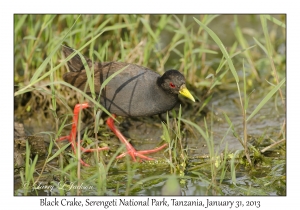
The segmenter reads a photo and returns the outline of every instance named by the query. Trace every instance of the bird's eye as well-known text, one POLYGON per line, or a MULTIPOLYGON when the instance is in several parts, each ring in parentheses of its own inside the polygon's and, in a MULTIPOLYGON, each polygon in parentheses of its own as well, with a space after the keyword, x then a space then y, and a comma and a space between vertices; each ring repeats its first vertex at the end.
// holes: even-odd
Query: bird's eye
POLYGON ((169 85, 171 88, 175 88, 175 85, 171 82, 170 81, 169 85))

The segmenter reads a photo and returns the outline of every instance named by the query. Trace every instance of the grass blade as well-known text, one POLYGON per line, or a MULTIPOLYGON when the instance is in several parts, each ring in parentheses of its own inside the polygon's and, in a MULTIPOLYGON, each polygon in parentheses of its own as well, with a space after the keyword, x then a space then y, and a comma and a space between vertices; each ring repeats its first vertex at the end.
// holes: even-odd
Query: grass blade
POLYGON ((211 141, 210 140, 206 133, 201 129, 201 127, 194 123, 190 121, 186 120, 182 118, 181 121, 183 121, 183 122, 191 125, 196 128, 196 129, 202 136, 206 141, 207 142, 211 141))
POLYGON ((267 49, 255 38, 253 37, 254 40, 258 45, 265 53, 267 56, 268 54, 267 49))
POLYGON ((170 143, 171 140, 169 139, 171 139, 169 133, 167 126, 166 127, 165 123, 161 122, 163 127, 163 134, 164 140, 168 143, 170 143))
POLYGON ((285 82, 286 79, 284 78, 281 82, 272 89, 265 97, 258 105, 255 109, 247 119, 246 121, 248 121, 263 107, 269 100, 279 89, 285 82))
POLYGON ((148 21, 143 18, 140 18, 141 21, 147 30, 150 35, 151 35, 155 42, 155 43, 159 42, 157 40, 157 38, 150 26, 148 21))
POLYGON ((71 143, 69 143, 67 144, 62 147, 57 151, 55 151, 57 152, 46 161, 49 162, 56 157, 69 146, 70 146, 71 143))
POLYGON ((204 24, 195 18, 193 19, 202 27, 203 27, 216 43, 219 47, 227 61, 231 71, 234 77, 236 82, 237 82, 238 84, 239 80, 236 70, 230 57, 225 47, 222 42, 216 34, 209 28, 204 24))
POLYGON ((102 90, 111 80, 112 79, 127 68, 128 66, 128 65, 124 67, 111 75, 106 79, 105 80, 102 84, 100 90, 99 95, 101 95, 102 90))
POLYGON ((286 28, 286 27, 285 23, 284 23, 279 20, 275 18, 270 15, 265 15, 265 18, 280 26, 284 28, 286 28))

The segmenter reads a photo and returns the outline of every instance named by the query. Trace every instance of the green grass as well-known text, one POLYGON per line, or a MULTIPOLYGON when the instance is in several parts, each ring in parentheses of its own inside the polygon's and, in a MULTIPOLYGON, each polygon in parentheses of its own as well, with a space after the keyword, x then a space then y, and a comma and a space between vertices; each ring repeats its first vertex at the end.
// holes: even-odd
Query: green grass
MULTIPOLYGON (((201 182, 207 187, 206 194, 222 194, 222 188, 227 179, 231 179, 233 184, 237 187, 236 172, 241 165, 248 167, 249 173, 254 170, 261 155, 259 148, 254 147, 249 140, 249 127, 255 119, 263 116, 262 109, 272 103, 285 114, 285 78, 286 74, 285 53, 285 15, 15 15, 14 22, 14 66, 15 100, 24 101, 27 93, 32 94, 29 102, 17 105, 28 111, 23 115, 14 110, 18 121, 34 116, 36 110, 43 109, 44 118, 53 119, 53 130, 43 131, 49 136, 49 151, 40 169, 35 169, 38 158, 30 156, 30 146, 27 144, 25 169, 20 174, 23 183, 37 184, 43 178, 43 173, 47 167, 52 167, 53 173, 58 174, 61 180, 95 186, 93 194, 104 195, 111 193, 118 195, 133 195, 139 193, 145 185, 150 186, 160 181, 176 178, 182 188, 189 179, 201 182), (178 69, 186 78, 187 85, 197 102, 192 104, 183 98, 180 109, 169 113, 172 118, 167 115, 166 122, 161 124, 162 139, 170 145, 163 153, 164 158, 160 159, 162 165, 152 166, 167 170, 159 172, 150 171, 148 177, 143 176, 144 164, 131 162, 129 158, 125 158, 123 162, 116 162, 114 158, 124 150, 123 146, 111 153, 101 152, 88 156, 79 152, 76 154, 94 164, 89 170, 76 162, 78 158, 68 150, 68 144, 58 144, 54 141, 70 126, 74 105, 88 100, 95 104, 92 114, 94 118, 93 130, 89 133, 87 129, 83 142, 95 148, 99 147, 98 140, 110 141, 111 134, 105 126, 102 113, 111 114, 100 104, 93 86, 93 69, 86 68, 89 80, 87 84, 93 94, 89 95, 63 81, 62 76, 66 71, 66 62, 77 54, 88 57, 95 61, 121 61, 146 66, 161 74, 168 69, 178 69), (219 137, 214 135, 216 121, 214 111, 220 108, 212 105, 218 95, 229 92, 237 94, 234 100, 238 107, 236 111, 242 119, 238 123, 231 115, 223 111, 222 120, 229 125, 227 131, 219 137), (204 140, 208 148, 208 158, 203 163, 193 161, 195 157, 190 157, 188 151, 192 148, 185 144, 185 139, 191 136, 200 136, 199 141, 204 140), (243 151, 229 151, 225 138, 232 134, 243 147, 243 151), (64 43, 77 50, 67 58, 63 58, 61 48, 64 43), (126 174, 126 180, 122 181, 113 171, 117 170, 119 174, 126 174), (216 143, 223 143, 226 149, 220 150, 215 147, 216 143), (205 117, 202 113, 205 109, 209 110, 205 117), (50 165, 56 161, 58 168, 50 165), (241 161, 244 157, 248 161, 241 161), (138 181, 135 177, 142 177, 138 181)), ((281 123, 279 137, 273 142, 274 148, 281 145, 280 140, 285 139, 285 121, 281 123)), ((86 191, 59 189, 58 194, 86 195, 86 191)), ((252 189, 242 189, 242 193, 249 195, 257 193, 252 189)), ((112 79, 108 78, 102 85, 101 89, 112 79)), ((82 118, 85 114, 79 120, 80 128, 82 118)), ((59 183, 53 181, 53 186, 59 183)), ((26 189, 22 194, 27 195, 26 189)))

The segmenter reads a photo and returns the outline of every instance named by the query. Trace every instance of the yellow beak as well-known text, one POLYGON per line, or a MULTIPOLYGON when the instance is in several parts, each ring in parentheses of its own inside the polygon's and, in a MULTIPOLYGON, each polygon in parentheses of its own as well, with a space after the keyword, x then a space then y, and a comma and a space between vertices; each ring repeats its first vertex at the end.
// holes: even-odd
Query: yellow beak
POLYGON ((194 98, 186 87, 184 83, 180 88, 179 93, 184 96, 188 98, 194 102, 195 102, 195 99, 194 98))

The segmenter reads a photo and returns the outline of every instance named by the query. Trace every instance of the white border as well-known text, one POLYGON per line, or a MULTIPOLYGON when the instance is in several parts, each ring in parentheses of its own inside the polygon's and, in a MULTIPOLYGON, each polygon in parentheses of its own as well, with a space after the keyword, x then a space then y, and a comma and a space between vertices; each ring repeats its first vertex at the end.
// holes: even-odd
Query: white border
MULTIPOLYGON (((1 71, 0 84, 2 107, 0 108, 1 124, 0 128, 2 136, 1 143, 1 164, 0 205, 6 207, 19 207, 24 208, 26 205, 32 209, 41 209, 39 201, 43 197, 17 197, 13 196, 13 162, 12 158, 13 150, 13 55, 13 14, 16 13, 124 13, 167 13, 171 14, 176 13, 270 13, 287 13, 287 69, 287 91, 287 170, 287 196, 279 197, 264 196, 256 197, 199 197, 199 199, 226 200, 239 200, 243 201, 252 200, 261 200, 262 206, 258 209, 283 209, 286 207, 294 209, 299 208, 299 171, 299 132, 299 124, 300 90, 299 81, 300 77, 299 58, 299 21, 299 8, 295 1, 260 1, 256 0, 248 1, 233 0, 227 1, 191 1, 187 0, 178 2, 157 0, 149 1, 131 1, 127 0, 123 1, 59 1, 55 0, 47 1, 36 1, 29 0, 25 1, 6 1, 1 4, 1 31, 0 35, 1 49, 1 71)), ((91 197, 97 200, 110 200, 116 197, 91 197)), ((84 201, 87 197, 76 197, 76 199, 84 201)), ((187 200, 193 200, 195 197, 183 197, 187 200)), ((116 209, 114 206, 107 209, 116 209)), ((64 209, 61 206, 56 209, 64 209)), ((129 209, 133 207, 121 207, 129 209)), ((103 207, 93 207, 101 209, 103 207)), ((59 197, 60 200, 65 197, 59 197)), ((168 200, 173 197, 167 197, 168 200)))

